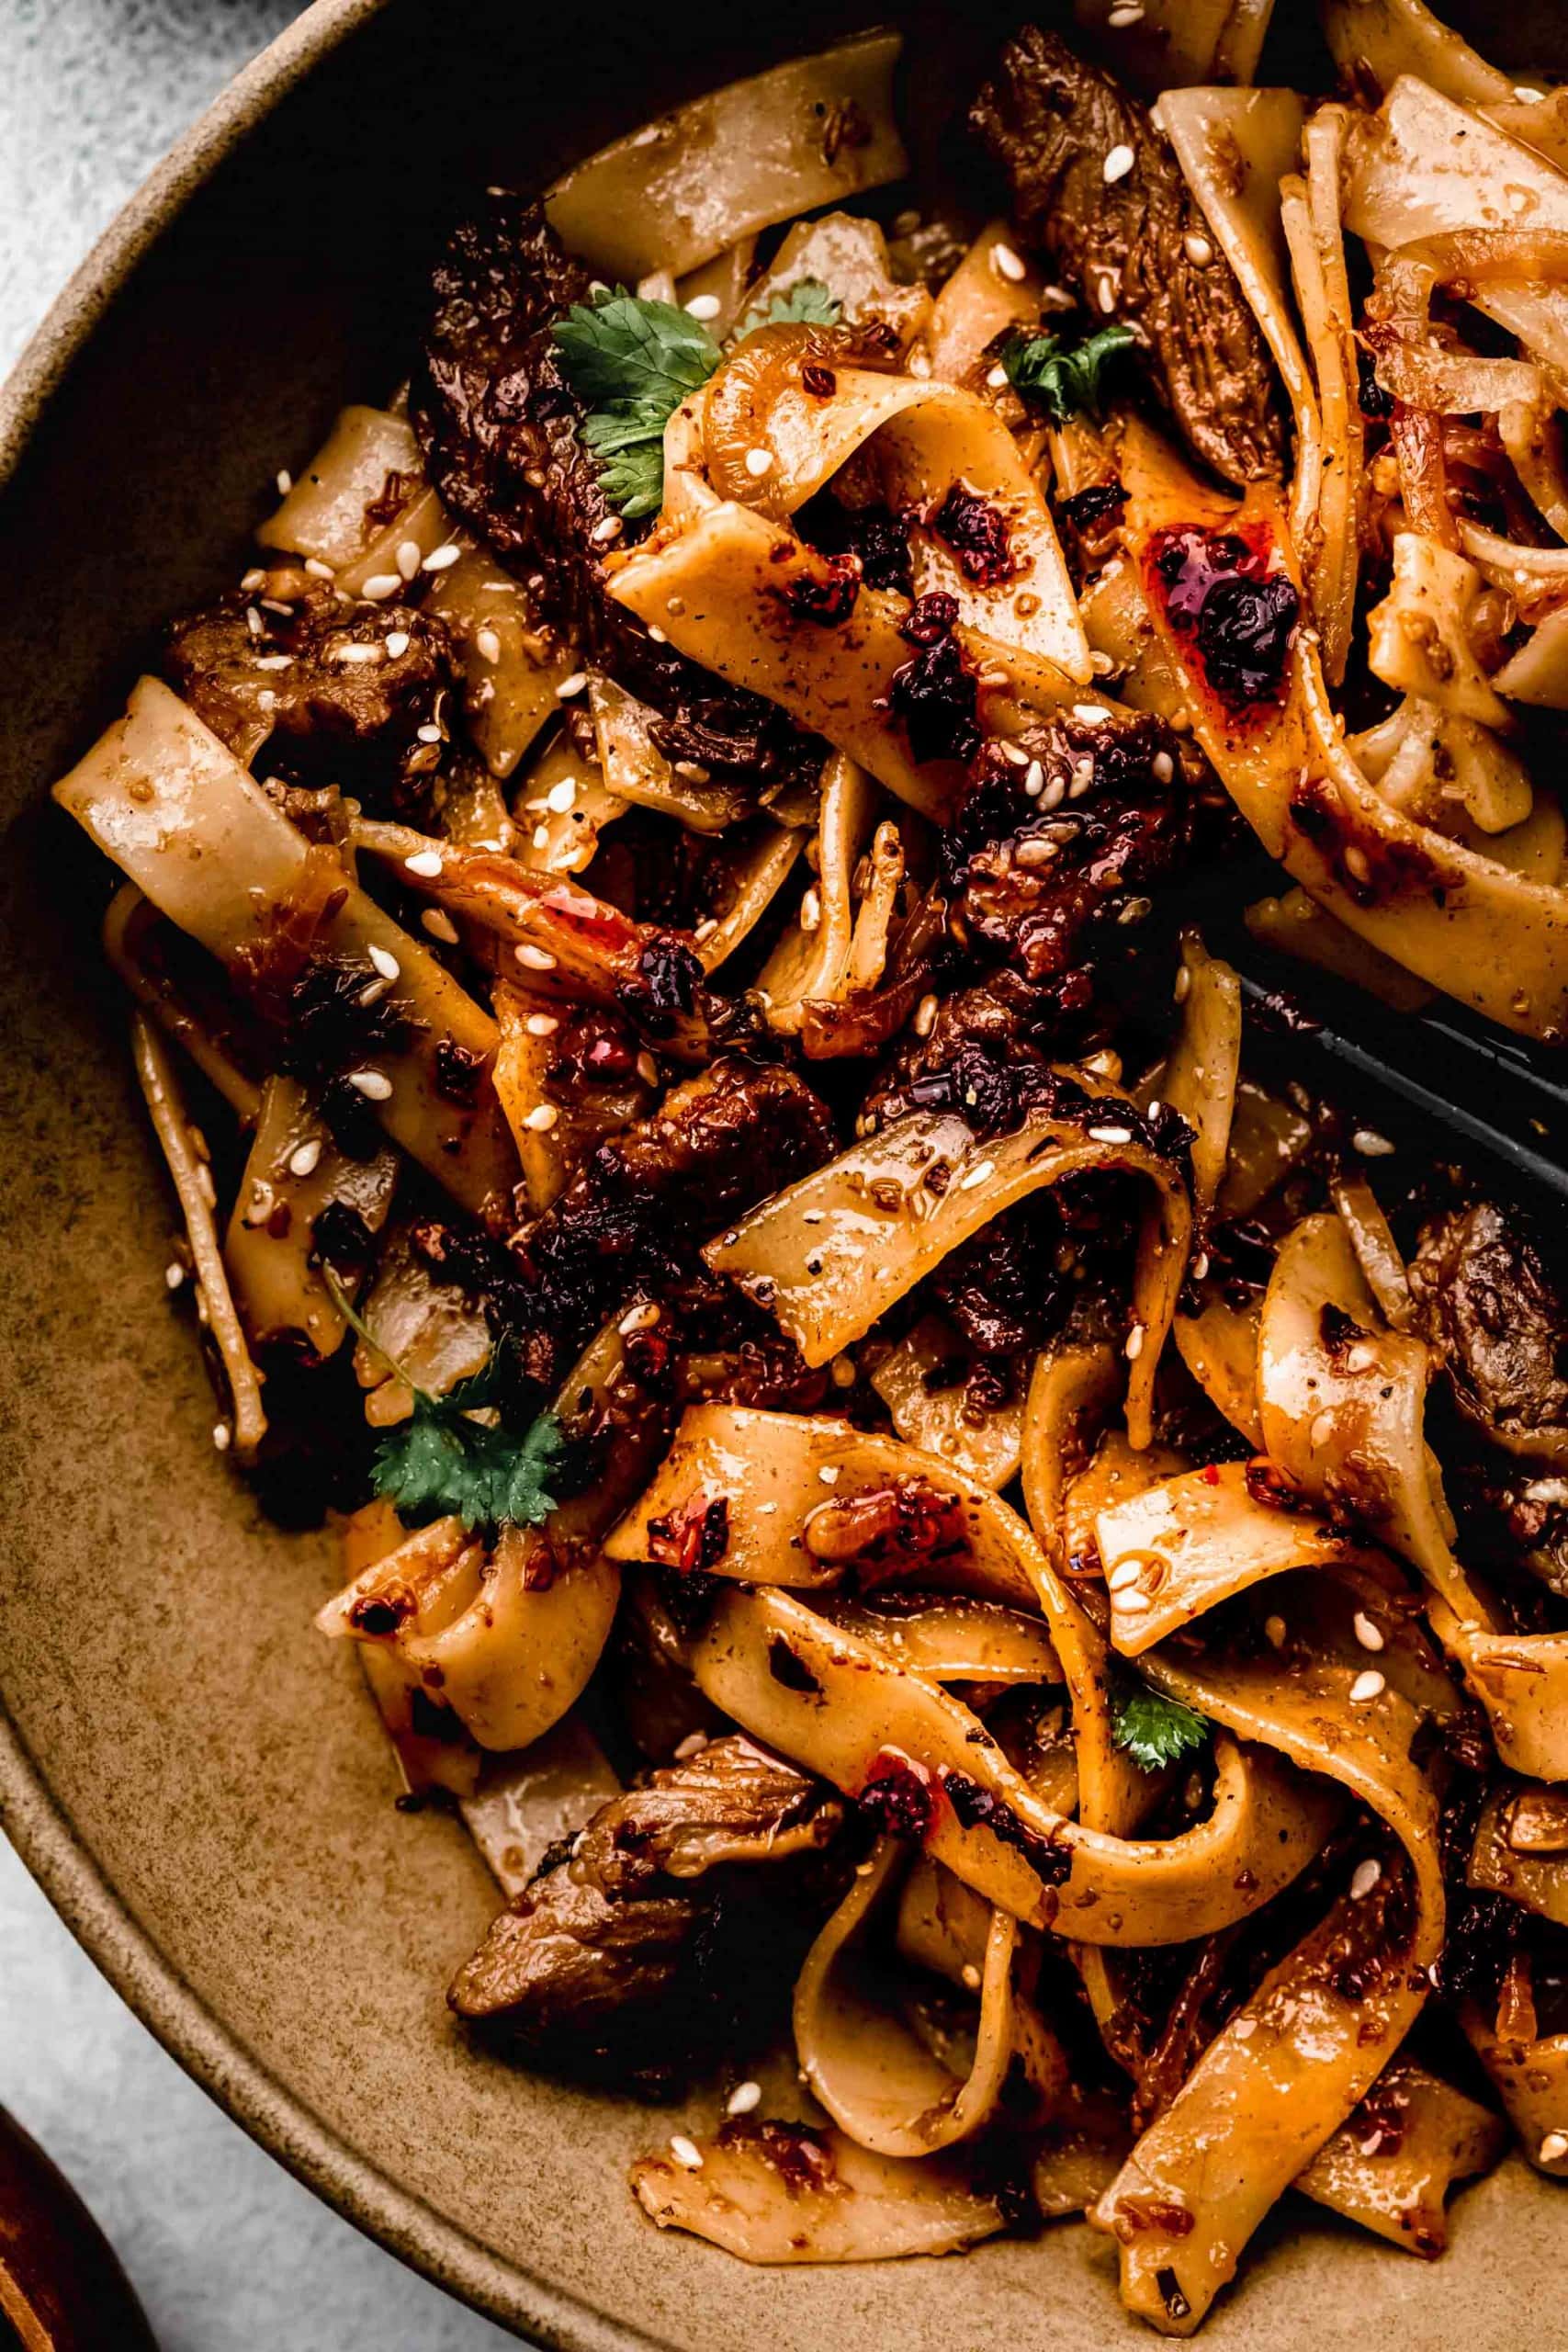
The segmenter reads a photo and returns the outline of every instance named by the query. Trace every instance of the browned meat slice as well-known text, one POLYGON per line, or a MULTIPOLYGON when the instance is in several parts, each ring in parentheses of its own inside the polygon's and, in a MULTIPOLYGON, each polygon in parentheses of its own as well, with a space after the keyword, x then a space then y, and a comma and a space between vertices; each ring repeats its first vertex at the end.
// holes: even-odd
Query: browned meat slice
POLYGON ((1234 273, 1213 243, 1167 141, 1155 130, 1146 109, 1102 73, 1080 61, 1055 35, 1028 26, 1005 45, 998 71, 974 105, 970 121, 1010 182, 1012 216, 1020 236, 1077 288, 1095 322, 1122 321, 1138 334, 1145 378, 1196 453, 1227 480, 1245 483, 1282 472, 1285 434, 1267 347, 1234 273), (1108 185, 1105 163, 1118 147, 1132 151, 1133 167, 1108 185))
POLYGON ((975 762, 969 788, 942 842, 943 875, 953 906, 975 942, 1037 984, 1055 983, 1064 1011, 1087 1001, 1086 952, 1109 929, 1129 930, 1148 910, 1147 888, 1168 874, 1191 845, 1195 806, 1178 763, 1178 742, 1162 722, 1148 716, 1089 720, 1061 715, 1019 740, 1032 764, 1021 765, 989 743, 975 762))
POLYGON ((1435 1217, 1424 1227, 1409 1274, 1428 1338, 1440 1353, 1460 1407, 1480 1429, 1516 1453, 1568 1464, 1568 1305, 1523 1221, 1485 1201, 1435 1217))
POLYGON ((376 807, 412 811, 440 762, 440 747, 419 741, 418 729, 431 721, 439 697, 455 684, 449 639, 439 619, 402 604, 344 606, 328 585, 291 567, 254 594, 234 593, 172 626, 164 662, 170 682, 200 718, 248 763, 265 741, 268 765, 303 782, 344 782, 376 807))
POLYGON ((806 741, 764 700, 735 689, 653 639, 640 622, 608 596, 600 529, 615 519, 601 490, 596 465, 580 439, 581 407, 557 364, 550 328, 572 305, 589 300, 590 275, 561 245, 538 206, 502 195, 456 233, 434 277, 434 309, 412 395, 412 413, 432 481, 446 501, 523 577, 540 577, 548 615, 592 660, 660 714, 660 742, 668 756, 713 767, 744 768, 769 781, 812 764, 806 741))
POLYGON ((512 2045, 580 2069, 631 2074, 648 2083, 678 2074, 714 2036, 733 2028, 738 2007, 755 1995, 758 1966, 773 1986, 785 1982, 829 1888, 811 1865, 843 1826, 843 1807, 822 1785, 739 1736, 729 1736, 651 1775, 646 1785, 607 1804, 570 1848, 547 1860, 531 1885, 496 1919, 478 1951, 458 1973, 447 1996, 457 2016, 512 2045))
POLYGON ((836 1147, 827 1107, 800 1077, 784 1069, 724 1058, 674 1090, 657 1112, 601 1146, 575 1182, 519 1240, 518 1315, 526 1334, 522 1345, 544 1379, 637 1284, 680 1280, 693 1245, 708 1238, 728 1216, 821 1163, 836 1147))

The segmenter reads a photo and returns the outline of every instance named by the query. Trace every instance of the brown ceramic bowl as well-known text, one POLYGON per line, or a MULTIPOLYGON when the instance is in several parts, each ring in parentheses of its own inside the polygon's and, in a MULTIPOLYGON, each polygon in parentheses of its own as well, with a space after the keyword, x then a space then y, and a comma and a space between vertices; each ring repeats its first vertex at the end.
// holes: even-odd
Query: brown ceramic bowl
MULTIPOLYGON (((63 296, 0 406, 6 559, 0 570, 0 1817, 52 1899, 110 1979, 191 2072, 273 2153, 384 2244, 517 2331, 578 2352, 660 2345, 718 2352, 832 2343, 852 2352, 969 2352, 1049 2337, 1065 2352, 1136 2338, 1116 2302, 1111 2250, 1078 2226, 947 2262, 761 2271, 645 2223, 624 2187, 626 2161, 671 2121, 524 2077, 469 2051, 447 2021, 442 1988, 496 1907, 484 1868, 454 1821, 395 1812, 391 1765, 350 1657, 312 1634, 310 1615, 334 1579, 326 1544, 269 1526, 209 1441, 213 1410, 195 1350, 164 1303, 171 1216, 128 1070, 121 1008, 94 944, 107 882, 45 794, 115 707, 162 617, 231 578, 275 470, 307 455, 342 400, 382 395, 404 370, 430 244, 474 182, 530 184, 669 101, 864 20, 875 0, 751 0, 744 9, 581 0, 551 11, 495 0, 318 0, 156 173, 63 296)), ((1516 2161, 1461 2198, 1452 2252, 1433 2270, 1302 2208, 1285 2215, 1206 2331, 1224 2352, 1332 2352, 1371 2344, 1497 2352, 1559 2341, 1568 2205, 1516 2161)), ((951 106, 1009 8, 919 0, 916 107, 951 106)))

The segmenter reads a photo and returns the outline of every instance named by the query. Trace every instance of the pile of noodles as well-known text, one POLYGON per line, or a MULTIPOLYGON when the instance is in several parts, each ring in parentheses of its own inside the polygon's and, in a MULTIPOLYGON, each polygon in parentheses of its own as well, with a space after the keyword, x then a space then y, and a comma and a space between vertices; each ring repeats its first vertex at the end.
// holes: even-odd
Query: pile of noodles
MULTIPOLYGON (((348 593, 440 554, 431 594, 460 650, 477 765, 430 837, 348 813, 335 854, 308 842, 245 763, 152 679, 58 794, 126 876, 106 937, 136 1001, 135 1059, 186 1219, 185 1252, 224 1385, 220 1442, 253 1458, 267 1427, 254 1351, 292 1333, 327 1358, 348 1334, 309 1236, 333 1202, 386 1240, 358 1309, 389 1361, 437 1396, 486 1363, 488 1332, 432 1285, 399 1220, 405 1162, 492 1227, 556 1200, 597 1137, 543 1117, 553 1007, 615 1003, 638 930, 578 878, 630 808, 649 808, 715 843, 726 887, 694 945, 710 978, 767 922, 777 933, 756 986, 774 1033, 824 1053, 881 987, 914 871, 962 784, 956 763, 917 760, 889 703, 908 600, 863 588, 848 628, 817 628, 780 591, 821 569, 794 518, 837 481, 927 514, 959 483, 1003 511, 1022 570, 999 588, 975 583, 917 521, 912 584, 955 596, 985 735, 1007 742, 1057 710, 1151 709, 1188 726, 1249 825, 1311 900, 1258 910, 1258 926, 1351 973, 1439 989, 1529 1037, 1568 1030, 1568 892, 1554 780, 1531 769, 1529 712, 1568 709, 1568 475, 1557 413, 1568 371, 1568 97, 1517 90, 1410 0, 1326 0, 1329 44, 1357 73, 1354 106, 1252 88, 1269 0, 1149 0, 1137 18, 1087 0, 1080 17, 1145 89, 1268 339, 1294 420, 1289 476, 1235 500, 1128 410, 1046 431, 997 382, 997 337, 1039 319, 1043 287, 991 225, 933 296, 890 268, 884 232, 841 205, 906 169, 890 99, 897 39, 874 35, 718 93, 574 170, 550 199, 559 232, 603 277, 706 306, 725 362, 669 422, 663 513, 612 566, 612 594, 710 672, 768 697, 831 748, 818 787, 762 809, 663 757, 647 709, 537 623, 525 592, 420 488, 382 542, 365 511, 420 455, 400 411, 352 408, 261 536, 348 593), (333 953, 392 972, 405 1022, 372 1104, 384 1141, 368 1159, 338 1150, 306 1085, 267 1063, 234 992, 192 980, 182 935, 233 978, 265 928, 311 908, 333 953), (1280 701, 1244 727, 1219 711, 1148 583, 1158 533, 1258 526, 1304 599, 1280 701), (881 357, 803 384, 823 331, 782 323, 731 339, 741 310, 806 277, 884 331, 881 357), (1512 537, 1467 520, 1446 493, 1454 418, 1477 418, 1514 468, 1530 518, 1512 537), (1075 597, 1046 494, 1109 479, 1127 492, 1120 554, 1075 597), (185 1056, 249 1138, 227 1230, 183 1092, 185 1056), (1336 696, 1355 658, 1402 699, 1370 733, 1348 732, 1336 696), (1363 463, 1359 369, 1393 404, 1387 454, 1363 463), (837 156, 793 126, 853 101, 863 135, 837 156), (392 919, 367 885, 390 873, 424 908, 420 929, 392 919), (1381 533, 1393 584, 1369 614, 1357 582, 1381 533), (456 1106, 436 1061, 455 1043, 480 1074, 456 1106), (758 236, 797 220, 758 289, 758 236), (560 693, 581 689, 590 726, 558 731, 560 693)), ((1243 1082, 1236 976, 1188 943, 1179 1036, 1141 1094, 1108 1065, 1070 1071, 1089 1106, 981 1141, 958 1111, 908 1110, 710 1238, 706 1262, 763 1306, 813 1368, 852 1362, 891 1308, 1004 1209, 1059 1182, 1117 1179, 1143 1218, 1131 1299, 1114 1338, 1043 1350, 1021 1397, 978 1417, 927 1378, 945 1335, 921 1321, 876 1358, 887 1426, 695 1402, 660 1460, 619 1459, 596 1491, 488 1544, 448 1518, 411 1532, 383 1503, 348 1523, 346 1586, 321 1623, 355 1641, 412 1786, 446 1785, 508 1886, 619 1786, 575 1710, 665 1521, 725 1501, 717 1600, 679 1661, 725 1721, 855 1799, 890 1776, 915 1792, 916 1835, 880 1838, 813 1947, 794 1996, 796 2058, 773 2120, 818 2127, 804 2168, 761 2128, 695 2133, 635 2171, 647 2212, 757 2262, 865 2259, 964 2247, 1007 2227, 1012 2209, 982 2156, 1002 2119, 1029 2149, 1040 2210, 1084 2213, 1117 2244, 1126 2305, 1168 2334, 1193 2330, 1291 2185, 1405 2246, 1438 2249, 1447 2186, 1500 2153, 1497 2119, 1404 2052, 1445 1947, 1439 1732, 1480 1706, 1502 1766, 1526 1784, 1568 1778, 1568 1634, 1517 1634, 1460 1557, 1424 1416, 1432 1369, 1393 1235, 1364 1177, 1280 1232, 1267 1291, 1242 1308, 1208 1267, 1211 1223, 1280 1201, 1293 1113, 1243 1082), (1251 1936, 1268 1962, 1207 2046, 1191 2043, 1139 2129, 1086 2077, 1066 2017, 1087 2008, 1114 2056, 1139 1952, 1251 1936), (889 1612, 858 1590, 851 1505, 900 1491, 941 1498, 955 1539, 889 1612), (1140 1681, 1214 1727, 1198 1776, 1142 1770, 1115 1739, 1119 1697, 1140 1681), (1156 1379, 1179 1359, 1237 1442, 1219 1464, 1154 1442, 1156 1379), (1050 1694, 1058 1733, 1017 1761, 987 1721, 1019 1689, 1050 1694), (422 1737, 416 1693, 434 1680, 467 1735, 457 1749, 422 1737), (1196 1136, 1190 1156, 1162 1153, 1141 1114, 1156 1090, 1196 1136), (1403 2124, 1385 2147, 1361 2106, 1397 2090, 1403 2124)), ((1517 1978, 1506 2015, 1472 2006, 1465 2027, 1532 2162, 1568 2165, 1568 2039, 1542 2038, 1517 1978)), ((1507 1869, 1490 1817, 1472 1867, 1540 1916, 1568 1922, 1568 1862, 1551 1853, 1507 1869)), ((615 1388, 626 1301, 561 1391, 568 1421, 615 1388)), ((408 1414, 408 1385, 361 1348, 367 1414, 379 1427, 408 1414)))

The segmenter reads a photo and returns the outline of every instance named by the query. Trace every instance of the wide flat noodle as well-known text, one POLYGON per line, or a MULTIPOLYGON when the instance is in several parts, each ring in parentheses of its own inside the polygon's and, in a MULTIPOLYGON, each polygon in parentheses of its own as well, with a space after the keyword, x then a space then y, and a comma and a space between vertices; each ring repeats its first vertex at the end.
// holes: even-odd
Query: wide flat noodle
POLYGON ((1126 1945, 1173 1942, 1211 1932, 1258 1908, 1296 1875, 1322 1842, 1332 1801, 1263 1753, 1221 1743, 1213 1812, 1184 1836, 1134 1844, 1088 1828, 1048 1809, 962 1702, 779 1589, 726 1587, 690 1650, 690 1667, 704 1694, 751 1734, 855 1797, 889 1776, 907 1795, 912 1780, 930 1800, 925 1850, 1012 1917, 1090 1942, 1126 1945))
POLYGON ((493 1751, 523 1748, 549 1730, 579 1698, 604 1648, 619 1598, 620 1572, 608 1561, 589 1559, 559 1571, 544 1539, 532 1530, 505 1526, 490 1555, 451 1517, 435 1522, 363 1570, 317 1614, 321 1633, 372 1645, 388 1655, 411 1686, 429 1683, 480 1747, 493 1751))
POLYGON ((1408 1854, 1415 1901, 1408 1932, 1394 1923, 1393 1864, 1383 1861, 1372 1891, 1343 1897, 1221 2030, 1168 2108, 1145 2132, 1090 2220, 1119 2240, 1123 2301, 1166 2335, 1190 2335, 1235 2269, 1242 2250, 1269 2208, 1346 2119, 1419 2015, 1443 1940, 1444 1896, 1437 1850, 1438 1804, 1434 1791, 1409 1756, 1423 1715, 1392 1682, 1368 1703, 1349 1698, 1359 1668, 1353 1655, 1304 1657, 1284 1675, 1274 1654, 1192 1664, 1177 1650, 1146 1655, 1142 1668, 1159 1688, 1245 1737, 1270 1742, 1300 1766, 1334 1780, 1388 1823, 1408 1854))
POLYGON ((746 2120, 697 2144, 700 2167, 689 2167, 664 2154, 642 2159, 632 2168, 632 2187, 644 2210, 658 2226, 686 2229, 750 2263, 853 2262, 956 2252, 996 2233, 1005 2225, 1001 2205, 960 2154, 908 2160, 874 2155, 845 2134, 746 2120))
POLYGON ((943 1317, 924 1316, 871 1373, 871 1385, 886 1406, 896 1430, 906 1442, 944 1457, 982 1486, 999 1492, 1018 1472, 1021 1454, 1022 1399, 1015 1396, 978 1412, 971 1407, 965 1374, 974 1361, 955 1329, 943 1317))
MULTIPOLYGON (((1390 807, 1361 772, 1338 729, 1314 640, 1299 630, 1286 663, 1282 702, 1253 706, 1244 721, 1230 721, 1210 695, 1187 646, 1149 597, 1143 610, 1164 661, 1183 682, 1194 732, 1231 796, 1269 854, 1348 927, 1409 969, 1507 1028, 1543 1039, 1568 1034, 1568 892, 1526 876, 1390 807)), ((1129 492, 1127 526, 1147 555, 1149 538, 1165 526, 1228 529, 1250 517, 1263 523, 1288 564, 1292 565, 1285 517, 1257 492, 1239 508, 1224 502, 1189 473, 1148 429, 1129 420, 1122 437, 1122 473, 1129 492)))
POLYGON ((1301 2192, 1403 2248, 1429 2260, 1443 2252, 1448 2238, 1447 2193, 1457 2181, 1491 2169, 1507 2143, 1507 2128, 1498 2115, 1413 2061, 1401 2056, 1379 2076, 1368 2109, 1356 2110, 1292 2184, 1301 2192))
POLYGON ((1086 1125, 1033 1112, 1010 1134, 982 1142, 956 1114, 910 1113, 765 1202, 704 1250, 709 1266, 734 1280, 796 1340, 808 1365, 823 1363, 865 1334, 881 1315, 950 1252, 1019 1199, 1091 1167, 1124 1169, 1145 1176, 1157 1189, 1164 1222, 1153 1247, 1141 1252, 1134 1295, 1126 1417, 1134 1443, 1147 1443, 1154 1375, 1185 1267, 1191 1210, 1172 1167, 1144 1146, 1117 1114, 1126 1099, 1095 1085, 1086 1125))
POLYGON ((1460 2022, 1504 2104, 1524 2154, 1537 2170, 1560 2178, 1568 2177, 1568 2135, 1562 2127, 1568 2111, 1568 2034, 1540 2036, 1506 2024, 1491 2005, 1468 2002, 1460 2007, 1460 2022))
POLYGON ((710 380, 700 401, 708 478, 718 494, 782 522, 821 491, 861 451, 878 469, 889 505, 911 515, 909 538, 915 593, 953 595, 964 626, 1057 664, 1082 684, 1091 678, 1089 649, 1056 533, 1043 499, 1011 433, 987 401, 933 375, 890 374, 836 363, 824 371, 810 330, 779 325, 750 336, 710 380), (935 525, 927 523, 956 487, 982 498, 999 518, 1007 536, 1005 575, 993 582, 967 572, 935 525), (834 389, 820 392, 810 388, 825 372, 834 389))
POLYGON ((909 1857, 897 1839, 883 1839, 814 1942, 796 1982, 793 2024, 799 2064, 808 2087, 834 2121, 860 2145, 887 2157, 919 2157, 973 2137, 995 2114, 1015 2053, 1013 1980, 1020 1932, 1016 1919, 993 1910, 977 1984, 979 2008, 972 2063, 962 2075, 954 2071, 892 2002, 887 1976, 870 1963, 863 1947, 878 1912, 893 1894, 909 1857))
POLYGON ((1028 1532, 1009 1507, 942 1458, 840 1420, 714 1403, 688 1407, 668 1454, 649 1487, 605 1543, 606 1556, 627 1564, 659 1558, 657 1523, 698 1520, 713 1501, 724 1501, 725 1544, 709 1563, 713 1572, 748 1583, 806 1589, 841 1582, 848 1561, 844 1549, 822 1534, 823 1554, 812 1551, 813 1521, 843 1520, 847 1507, 863 1496, 886 1495, 901 1482, 916 1482, 929 1494, 953 1499, 953 1527, 925 1578, 942 1588, 1031 1607, 1037 1603, 1036 1584, 1025 1563, 1028 1532))
POLYGON ((554 186, 547 198, 547 216, 566 246, 612 282, 665 268, 679 277, 712 260, 739 240, 782 220, 902 177, 908 166, 893 112, 892 76, 903 45, 901 34, 872 31, 706 94, 627 135, 576 166, 554 186))
POLYGON ((1224 1601, 1278 1574, 1306 1567, 1357 1575, 1379 1597, 1402 1590, 1398 1578, 1380 1556, 1353 1545, 1319 1518, 1258 1502, 1249 1491, 1247 1464, 1230 1463, 1184 1474, 1099 1512, 1094 1526, 1111 1601, 1112 1646, 1123 1656, 1136 1657, 1224 1601))
MULTIPOLYGON (((161 682, 147 676, 134 688, 125 715, 54 788, 55 798, 165 914, 221 960, 241 984, 315 852, 216 737, 161 682)), ((464 1206, 481 1217, 504 1215, 516 1175, 516 1159, 489 1077, 497 1037, 493 1022, 423 946, 357 888, 346 884, 342 903, 321 922, 313 944, 324 955, 364 967, 367 984, 378 977, 368 956, 373 946, 393 960, 399 975, 388 1001, 407 1018, 408 1042, 378 1051, 375 1061, 390 1091, 372 1106, 390 1136, 464 1206), (441 1086, 439 1055, 457 1045, 478 1063, 473 1101, 458 1106, 441 1086)))
POLYGON ((348 1326, 323 1272, 315 1239, 317 1222, 334 1203, 354 1213, 371 1235, 380 1234, 391 1206, 401 1162, 389 1147, 359 1160, 339 1149, 299 1080, 276 1075, 266 1081, 254 1133, 222 1248, 235 1305, 253 1343, 265 1346, 286 1339, 303 1343, 308 1360, 330 1358, 343 1342, 348 1326))

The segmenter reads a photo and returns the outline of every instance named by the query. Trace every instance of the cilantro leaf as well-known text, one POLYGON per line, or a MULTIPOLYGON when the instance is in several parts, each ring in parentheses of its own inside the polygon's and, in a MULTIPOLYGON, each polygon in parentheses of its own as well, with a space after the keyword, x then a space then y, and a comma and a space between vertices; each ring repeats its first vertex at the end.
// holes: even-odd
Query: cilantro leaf
POLYGON ((471 1416, 493 1403, 499 1368, 495 1361, 438 1399, 423 1389, 386 1350, 359 1317, 329 1266, 322 1269, 333 1302, 352 1329, 411 1389, 414 1402, 409 1419, 384 1431, 370 1466, 372 1491, 412 1521, 457 1514, 469 1530, 540 1524, 557 1506, 548 1485, 565 1455, 566 1441, 558 1420, 548 1412, 538 1415, 520 1439, 502 1426, 490 1427, 471 1416))
POLYGON ((1081 411, 1099 416, 1105 393, 1104 372, 1118 354, 1135 343, 1136 337, 1129 327, 1117 323, 1100 330, 1073 350, 1064 348, 1059 336, 1046 334, 1014 342, 1003 354, 1002 364, 1014 390, 1043 410, 1050 422, 1061 425, 1081 411))
POLYGON ((552 331, 564 375, 587 409, 581 437, 597 460, 606 501, 627 520, 656 513, 662 500, 662 437, 669 417, 686 396, 701 388, 721 362, 720 349, 704 325, 677 305, 638 298, 619 288, 587 305, 575 305, 552 331))
POLYGON ((1211 1727, 1206 1718, 1180 1702, 1168 1698, 1140 1682, 1112 1693, 1113 1745, 1128 1752, 1141 1770, 1152 1772, 1201 1748, 1208 1739, 1211 1727))
POLYGON ((765 311, 759 307, 747 313, 736 330, 737 341, 765 325, 789 323, 836 324, 841 316, 841 305, 823 282, 806 277, 771 298, 765 311))
POLYGON ((468 1418, 473 1383, 465 1383, 442 1400, 416 1390, 412 1416, 384 1432, 372 1465, 372 1490, 411 1518, 457 1514, 468 1529, 539 1524, 556 1506, 547 1486, 564 1453, 565 1439, 553 1415, 540 1414, 520 1441, 502 1428, 490 1428, 468 1418))

